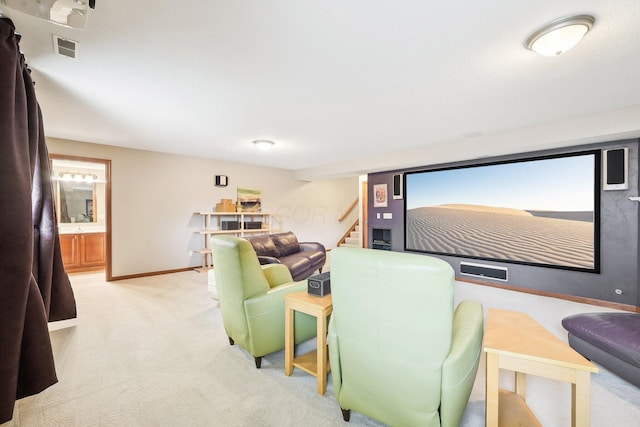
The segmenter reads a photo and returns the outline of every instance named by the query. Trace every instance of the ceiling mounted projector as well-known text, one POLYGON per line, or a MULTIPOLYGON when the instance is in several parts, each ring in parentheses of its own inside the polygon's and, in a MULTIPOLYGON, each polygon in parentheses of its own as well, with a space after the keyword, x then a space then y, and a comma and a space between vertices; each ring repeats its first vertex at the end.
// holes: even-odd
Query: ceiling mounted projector
POLYGON ((89 8, 95 8, 95 0, 0 0, 0 14, 4 13, 8 10, 14 10, 57 24, 76 29, 85 29, 89 8))

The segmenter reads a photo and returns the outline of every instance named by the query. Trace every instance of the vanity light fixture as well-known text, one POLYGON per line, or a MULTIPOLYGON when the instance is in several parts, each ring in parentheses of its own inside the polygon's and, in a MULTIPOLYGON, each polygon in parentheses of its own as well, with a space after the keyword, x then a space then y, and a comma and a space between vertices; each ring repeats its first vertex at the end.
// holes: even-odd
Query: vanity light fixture
POLYGON ((268 140, 254 140, 253 143, 256 147, 262 151, 268 151, 276 144, 272 141, 268 140))
POLYGON ((578 15, 561 18, 550 22, 530 35, 526 40, 524 44, 526 48, 544 56, 557 56, 576 46, 589 31, 593 26, 595 22, 595 18, 590 15, 578 15))
POLYGON ((93 174, 82 173, 60 172, 59 175, 60 179, 64 181, 85 182, 97 182, 97 175, 93 174))

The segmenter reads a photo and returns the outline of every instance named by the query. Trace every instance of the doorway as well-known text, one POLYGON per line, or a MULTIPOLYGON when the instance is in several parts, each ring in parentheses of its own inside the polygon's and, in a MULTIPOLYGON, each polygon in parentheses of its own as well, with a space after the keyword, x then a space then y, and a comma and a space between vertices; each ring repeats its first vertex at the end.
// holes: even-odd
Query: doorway
POLYGON ((67 272, 105 271, 106 280, 110 281, 112 277, 111 271, 111 181, 110 174, 111 160, 51 154, 50 153, 54 201, 64 265, 67 272))

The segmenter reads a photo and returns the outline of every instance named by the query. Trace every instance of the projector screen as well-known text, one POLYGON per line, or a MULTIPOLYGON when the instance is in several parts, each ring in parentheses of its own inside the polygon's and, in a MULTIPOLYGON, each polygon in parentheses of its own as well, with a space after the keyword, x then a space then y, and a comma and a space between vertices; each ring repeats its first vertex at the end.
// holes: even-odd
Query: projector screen
POLYGON ((410 251, 590 272, 599 272, 600 150, 450 168, 408 172, 404 174, 405 214, 405 250, 410 251))

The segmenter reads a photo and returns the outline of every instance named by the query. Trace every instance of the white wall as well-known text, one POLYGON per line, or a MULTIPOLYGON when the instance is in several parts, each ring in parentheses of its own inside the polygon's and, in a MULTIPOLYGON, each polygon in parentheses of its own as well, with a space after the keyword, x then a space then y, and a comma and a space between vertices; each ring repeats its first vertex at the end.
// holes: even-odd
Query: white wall
POLYGON ((49 153, 111 160, 112 202, 112 273, 113 277, 198 266, 201 262, 200 255, 189 256, 189 251, 202 247, 202 237, 194 232, 202 227, 200 216, 194 215, 195 211, 212 211, 221 198, 236 200, 236 187, 262 189, 262 212, 275 213, 274 226, 283 231, 291 230, 296 233, 300 241, 319 241, 329 249, 335 247, 338 240, 358 217, 356 209, 341 224, 337 220, 358 197, 358 177, 311 182, 295 181, 292 171, 216 160, 190 157, 48 138, 49 153), (230 178, 228 187, 214 187, 214 175, 226 175, 230 178))

